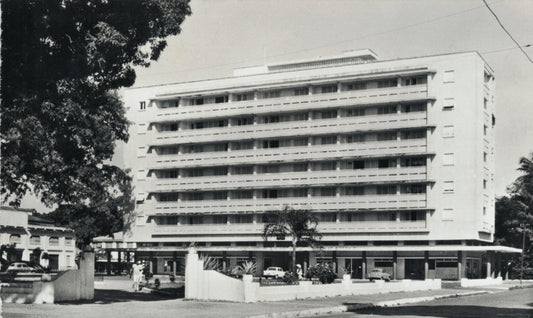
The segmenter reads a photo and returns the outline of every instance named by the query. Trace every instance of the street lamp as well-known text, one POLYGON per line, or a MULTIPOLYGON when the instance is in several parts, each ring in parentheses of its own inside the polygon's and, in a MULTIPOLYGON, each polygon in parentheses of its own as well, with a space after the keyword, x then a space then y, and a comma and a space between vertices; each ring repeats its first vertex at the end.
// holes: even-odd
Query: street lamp
POLYGON ((524 259, 525 241, 525 232, 527 224, 522 223, 520 226, 522 230, 523 235, 522 240, 522 247, 521 258, 520 277, 520 285, 522 285, 523 276, 524 268, 524 259))

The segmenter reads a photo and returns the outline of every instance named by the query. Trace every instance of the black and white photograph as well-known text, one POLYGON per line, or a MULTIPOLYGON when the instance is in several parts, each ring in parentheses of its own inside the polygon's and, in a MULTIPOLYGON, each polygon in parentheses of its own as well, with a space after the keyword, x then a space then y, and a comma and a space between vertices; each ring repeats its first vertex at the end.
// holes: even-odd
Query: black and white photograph
POLYGON ((0 0, 1 21, 0 148, 0 317, 113 318, 117 317, 250 318, 314 317, 533 318, 533 0, 0 0))

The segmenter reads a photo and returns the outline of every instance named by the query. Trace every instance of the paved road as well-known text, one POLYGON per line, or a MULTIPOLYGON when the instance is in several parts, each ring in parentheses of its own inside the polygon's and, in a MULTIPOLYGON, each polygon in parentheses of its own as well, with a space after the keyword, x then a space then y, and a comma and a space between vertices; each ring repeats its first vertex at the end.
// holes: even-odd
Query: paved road
POLYGON ((513 318, 533 318, 533 288, 521 289, 466 297, 442 299, 424 303, 412 304, 396 307, 365 309, 350 313, 334 314, 320 317, 334 318, 339 317, 346 318, 350 317, 367 318, 400 317, 404 318, 409 317, 440 318, 502 318, 506 317, 513 318))

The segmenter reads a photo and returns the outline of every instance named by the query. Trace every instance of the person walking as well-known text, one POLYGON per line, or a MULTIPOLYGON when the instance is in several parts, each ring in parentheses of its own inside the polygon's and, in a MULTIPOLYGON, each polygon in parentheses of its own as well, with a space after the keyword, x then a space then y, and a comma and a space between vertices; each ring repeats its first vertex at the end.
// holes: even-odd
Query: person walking
POLYGON ((139 291, 140 283, 142 278, 143 270, 143 266, 140 260, 135 264, 133 264, 132 268, 133 286, 132 286, 135 292, 139 291))

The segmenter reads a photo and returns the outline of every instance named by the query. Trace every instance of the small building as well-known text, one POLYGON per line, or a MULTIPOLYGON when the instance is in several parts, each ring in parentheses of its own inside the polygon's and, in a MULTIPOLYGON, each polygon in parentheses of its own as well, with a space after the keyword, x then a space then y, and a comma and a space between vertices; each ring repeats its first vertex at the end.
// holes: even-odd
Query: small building
POLYGON ((95 265, 95 271, 98 273, 107 273, 108 276, 114 273, 118 275, 126 273, 129 273, 132 264, 137 260, 135 256, 136 243, 132 242, 124 242, 124 234, 121 232, 117 232, 110 236, 101 236, 93 238, 93 246, 95 249, 96 254, 95 265))
POLYGON ((14 245, 15 250, 9 257, 8 262, 19 261, 30 261, 32 252, 37 248, 40 248, 42 252, 40 261, 42 265, 48 266, 53 271, 76 268, 75 258, 76 252, 75 236, 73 230, 68 228, 55 226, 53 222, 40 214, 34 209, 15 208, 6 206, 0 206, 0 245, 14 245), (45 258, 44 255, 48 255, 48 259, 45 258))

